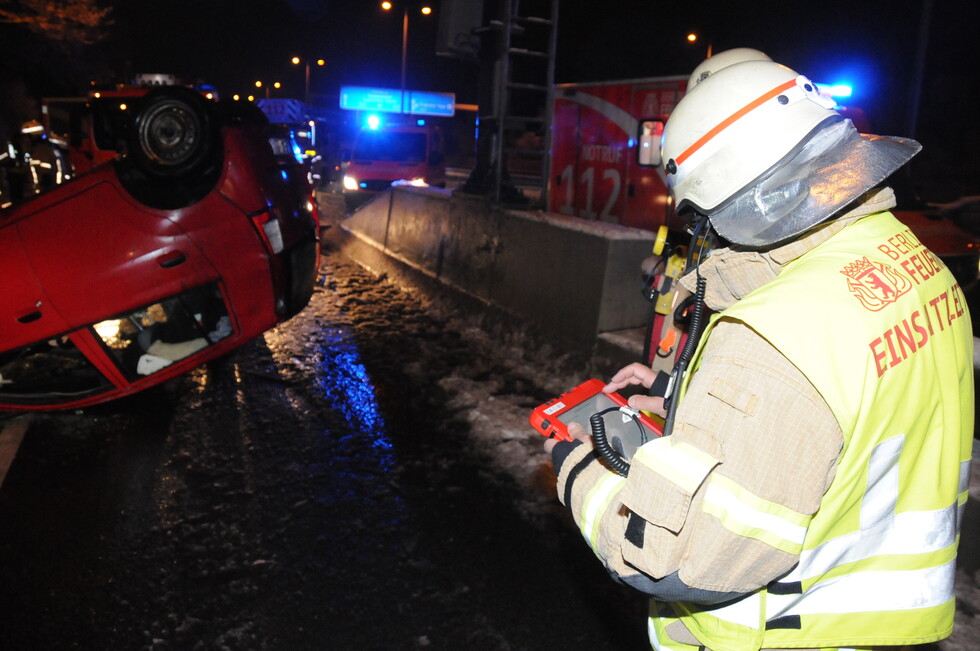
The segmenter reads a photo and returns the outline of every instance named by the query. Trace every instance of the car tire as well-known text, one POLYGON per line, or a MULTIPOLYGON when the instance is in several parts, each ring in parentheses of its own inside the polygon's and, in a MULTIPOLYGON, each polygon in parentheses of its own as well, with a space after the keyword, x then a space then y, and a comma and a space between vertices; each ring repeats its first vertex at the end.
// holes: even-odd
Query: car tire
POLYGON ((181 87, 163 87, 148 93, 137 106, 134 119, 128 131, 126 155, 117 160, 117 170, 124 187, 140 202, 158 209, 177 209, 199 201, 213 189, 220 177, 223 159, 220 122, 214 104, 192 89, 181 87))
POLYGON ((151 92, 140 102, 131 134, 130 151, 136 162, 148 175, 166 178, 182 175, 211 165, 215 156, 220 154, 220 142, 216 137, 219 128, 207 100, 193 90, 180 87, 167 87, 151 92))

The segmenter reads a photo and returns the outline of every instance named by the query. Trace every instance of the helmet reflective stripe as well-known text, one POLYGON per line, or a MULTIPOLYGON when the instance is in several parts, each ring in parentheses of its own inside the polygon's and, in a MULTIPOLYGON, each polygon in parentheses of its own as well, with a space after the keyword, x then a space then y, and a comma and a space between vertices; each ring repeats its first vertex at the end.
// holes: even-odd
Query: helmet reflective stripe
POLYGON ((796 80, 790 80, 776 87, 750 102, 712 128, 677 157, 675 161, 679 169, 686 162, 688 158, 706 143, 719 134, 725 129, 739 119, 764 103, 796 85, 796 80))
POLYGON ((839 115, 833 109, 834 101, 820 95, 815 85, 805 77, 784 66, 767 61, 747 61, 725 67, 711 75, 682 98, 665 126, 662 153, 668 180, 679 209, 689 204, 708 214, 743 189, 797 148, 818 125, 830 117, 839 115))
POLYGON ((615 474, 609 474, 598 480, 585 497, 581 508, 580 519, 580 531, 595 552, 595 541, 598 535, 598 531, 602 516, 606 509, 623 485, 625 478, 615 474))
POLYGON ((773 100, 784 106, 788 106, 804 99, 809 99, 828 109, 833 107, 833 101, 819 95, 814 84, 802 74, 795 78, 778 85, 745 105, 730 115, 704 134, 673 160, 676 166, 676 172, 667 176, 671 188, 684 179, 690 171, 694 170, 707 158, 717 151, 724 144, 724 138, 716 139, 728 128, 753 111, 773 100))

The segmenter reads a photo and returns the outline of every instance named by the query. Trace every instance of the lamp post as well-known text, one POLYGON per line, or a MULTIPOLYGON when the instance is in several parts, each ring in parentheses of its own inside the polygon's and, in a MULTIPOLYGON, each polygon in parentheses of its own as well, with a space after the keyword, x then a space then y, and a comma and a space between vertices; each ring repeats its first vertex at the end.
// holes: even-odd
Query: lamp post
MULTIPOLYGON (((699 37, 697 34, 692 32, 692 33, 687 34, 686 39, 688 42, 693 44, 697 42, 699 37)), ((709 42, 707 45, 707 49, 705 58, 710 58, 712 55, 712 44, 709 42)))
MULTIPOLYGON (((309 106, 310 100, 310 85, 311 63, 310 59, 305 59, 305 82, 304 103, 309 106)), ((299 65, 302 61, 300 57, 294 56, 290 61, 295 65, 299 65)), ((325 66, 325 60, 323 59, 316 59, 316 66, 325 66)))
MULTIPOLYGON (((402 41, 401 64, 401 97, 400 104, 401 112, 405 113, 406 70, 407 60, 407 48, 409 17, 409 12, 408 1, 404 0, 402 5, 403 9, 402 41)), ((389 11, 393 8, 393 4, 388 0, 386 0, 381 3, 382 10, 389 11)), ((422 6, 419 10, 422 15, 430 15, 432 11, 431 7, 427 6, 422 6)))

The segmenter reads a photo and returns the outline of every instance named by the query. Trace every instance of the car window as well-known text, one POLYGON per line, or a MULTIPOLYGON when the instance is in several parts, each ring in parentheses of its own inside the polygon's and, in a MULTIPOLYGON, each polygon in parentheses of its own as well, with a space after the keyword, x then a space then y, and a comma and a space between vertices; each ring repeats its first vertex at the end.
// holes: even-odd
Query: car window
POLYGON ((100 98, 92 101, 92 109, 93 131, 96 144, 99 149, 113 151, 118 150, 125 140, 127 126, 130 120, 129 112, 137 98, 128 101, 118 98, 100 98))
POLYGON ((210 284, 94 324, 91 328, 110 352, 118 365, 132 378, 150 375, 219 341, 232 333, 231 323, 217 285, 210 284))
POLYGON ((100 390, 108 390, 113 387, 67 336, 48 339, 0 354, 0 400, 9 404, 40 404, 64 401, 67 396, 84 396, 100 390))

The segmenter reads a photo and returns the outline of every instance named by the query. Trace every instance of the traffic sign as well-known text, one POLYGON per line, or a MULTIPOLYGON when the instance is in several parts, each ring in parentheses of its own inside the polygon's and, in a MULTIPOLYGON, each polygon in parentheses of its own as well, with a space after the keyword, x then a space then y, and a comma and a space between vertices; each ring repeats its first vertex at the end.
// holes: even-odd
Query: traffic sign
POLYGON ((342 86, 340 94, 340 108, 348 110, 360 110, 399 113, 403 112, 422 115, 449 117, 454 116, 455 106, 455 94, 429 91, 406 90, 404 96, 406 111, 401 111, 402 99, 402 92, 398 89, 350 86, 342 86))

